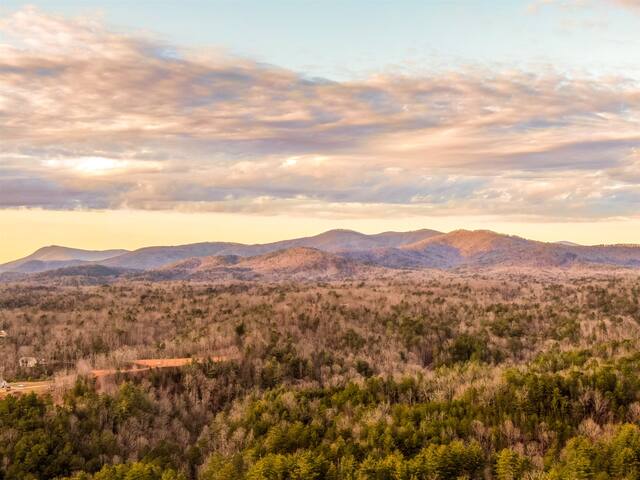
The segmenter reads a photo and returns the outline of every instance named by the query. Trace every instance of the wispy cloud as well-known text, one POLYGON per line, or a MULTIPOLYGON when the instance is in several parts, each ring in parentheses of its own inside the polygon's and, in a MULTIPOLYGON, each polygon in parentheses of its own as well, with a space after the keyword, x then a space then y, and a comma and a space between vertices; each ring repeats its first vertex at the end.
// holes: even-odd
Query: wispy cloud
POLYGON ((0 21, 0 207, 35 206, 53 209, 86 208, 134 208, 351 215, 487 213, 564 218, 600 218, 638 214, 640 183, 637 172, 640 139, 640 88, 636 81, 623 78, 575 78, 556 73, 492 72, 474 69, 430 76, 377 76, 364 81, 342 82, 308 78, 292 71, 217 52, 181 49, 144 36, 114 33, 94 19, 69 19, 26 8, 0 21))
POLYGON ((621 6, 639 10, 640 12, 640 0, 609 0, 621 6))
POLYGON ((537 12, 542 8, 546 6, 558 6, 567 9, 573 9, 597 6, 616 6, 633 9, 640 11, 640 0, 533 0, 528 6, 528 10, 533 13, 537 12))

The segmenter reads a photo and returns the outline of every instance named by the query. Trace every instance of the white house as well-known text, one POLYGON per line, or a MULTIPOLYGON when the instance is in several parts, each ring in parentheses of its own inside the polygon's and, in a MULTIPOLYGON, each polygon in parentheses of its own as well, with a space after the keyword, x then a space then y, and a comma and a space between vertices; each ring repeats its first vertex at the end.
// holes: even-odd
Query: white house
POLYGON ((22 357, 20 358, 19 359, 19 366, 25 368, 30 368, 34 367, 38 364, 38 360, 34 357, 22 357))

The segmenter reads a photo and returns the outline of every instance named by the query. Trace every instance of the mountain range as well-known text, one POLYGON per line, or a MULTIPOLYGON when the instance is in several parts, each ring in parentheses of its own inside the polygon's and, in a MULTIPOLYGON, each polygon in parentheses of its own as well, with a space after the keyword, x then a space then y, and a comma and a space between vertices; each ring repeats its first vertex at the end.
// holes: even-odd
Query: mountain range
POLYGON ((127 250, 118 249, 99 251, 87 250, 57 246, 47 246, 39 249, 30 255, 26 257, 0 265, 0 273, 6 272, 29 273, 39 272, 84 264, 89 264, 93 262, 99 262, 125 254, 127 250))
POLYGON ((391 232, 369 235, 349 230, 333 230, 314 236, 263 244, 246 244, 226 242, 211 242, 172 246, 147 247, 132 251, 120 250, 91 251, 57 246, 44 247, 24 258, 0 265, 0 273, 4 279, 27 278, 43 279, 74 277, 92 277, 109 278, 126 277, 150 280, 207 280, 223 278, 342 278, 395 269, 414 270, 433 269, 453 271, 486 270, 504 268, 608 268, 640 269, 640 245, 612 245, 584 246, 568 242, 546 243, 484 230, 458 230, 448 233, 424 229, 410 232, 391 232))

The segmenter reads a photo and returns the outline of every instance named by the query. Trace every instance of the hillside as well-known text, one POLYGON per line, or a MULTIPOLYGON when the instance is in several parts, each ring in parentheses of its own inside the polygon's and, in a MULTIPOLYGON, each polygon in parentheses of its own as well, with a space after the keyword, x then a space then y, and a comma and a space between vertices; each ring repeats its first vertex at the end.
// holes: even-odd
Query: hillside
POLYGON ((0 273, 7 273, 1 278, 12 279, 17 274, 32 274, 79 266, 98 265, 114 269, 119 277, 124 271, 140 271, 137 277, 151 280, 240 278, 259 276, 289 276, 315 278, 320 275, 333 276, 361 275, 373 268, 418 270, 429 269, 447 270, 538 269, 584 269, 640 268, 640 245, 613 245, 585 246, 566 242, 546 243, 484 230, 457 230, 446 234, 426 229, 412 232, 391 232, 369 235, 349 230, 332 230, 319 235, 264 244, 246 244, 223 242, 210 242, 175 246, 149 247, 127 252, 116 250, 97 252, 59 247, 46 247, 25 258, 0 266, 0 273))
POLYGON ((334 253, 365 250, 387 247, 398 247, 443 234, 442 232, 426 229, 409 232, 386 232, 378 234, 369 235, 350 230, 338 229, 329 231, 315 236, 272 243, 263 245, 264 250, 274 251, 291 248, 300 247, 314 248, 320 250, 334 253))
POLYGON ((295 247, 261 255, 244 258, 230 255, 199 258, 193 258, 180 262, 143 274, 142 278, 153 279, 176 280, 195 280, 200 281, 226 279, 246 279, 265 278, 273 280, 286 278, 297 279, 335 279, 361 275, 372 270, 372 267, 327 252, 305 247, 295 247))
POLYGON ((400 249, 417 253, 424 257, 432 258, 436 255, 453 267, 479 268, 508 267, 557 268, 576 267, 640 267, 640 247, 619 245, 609 246, 586 246, 539 242, 515 236, 504 235, 489 231, 476 231, 458 230, 445 235, 431 238, 402 247, 400 249))
POLYGON ((71 266, 78 265, 84 262, 100 262, 127 253, 127 250, 118 249, 98 251, 78 249, 59 246, 48 246, 39 249, 35 252, 28 256, 23 258, 0 265, 0 273, 5 272, 30 273, 56 269, 71 266))
POLYGON ((65 284, 78 284, 87 285, 107 283, 118 278, 126 273, 126 270, 119 269, 93 264, 84 264, 82 265, 62 268, 55 270, 37 273, 31 276, 30 278, 37 281, 53 281, 65 284))
POLYGON ((367 267, 354 261, 329 253, 317 249, 305 247, 296 247, 260 256, 248 258, 238 263, 238 267, 246 268, 260 275, 284 275, 288 277, 346 277, 364 273, 367 267))
POLYGON ((397 247, 442 234, 433 230, 422 230, 411 232, 388 232, 372 235, 368 235, 349 230, 332 230, 318 235, 263 244, 247 244, 219 242, 161 247, 150 247, 139 249, 101 263, 105 265, 114 267, 146 270, 159 268, 194 257, 225 256, 251 257, 293 248, 304 247, 335 253, 386 247, 397 247))
POLYGON ((118 268, 123 268, 145 270, 159 268, 183 260, 195 257, 204 257, 223 254, 221 253, 226 250, 241 244, 237 244, 224 242, 209 242, 205 243, 200 243, 175 246, 163 246, 142 248, 110 259, 99 263, 106 266, 118 268))

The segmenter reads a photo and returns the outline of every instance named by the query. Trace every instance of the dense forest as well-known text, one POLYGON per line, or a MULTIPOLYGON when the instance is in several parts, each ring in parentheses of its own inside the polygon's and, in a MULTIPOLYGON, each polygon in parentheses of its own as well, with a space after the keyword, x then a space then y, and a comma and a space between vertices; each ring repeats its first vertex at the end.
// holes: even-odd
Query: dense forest
POLYGON ((415 278, 334 282, 196 284, 192 283, 120 283, 104 286, 67 286, 8 284, 0 288, 0 349, 5 380, 52 379, 55 386, 48 394, 7 394, 0 401, 0 479, 148 480, 315 479, 640 479, 640 278, 621 275, 582 276, 438 275, 415 278), (133 358, 192 357, 191 365, 134 373, 124 371, 133 358), (118 368, 114 375, 97 379, 90 374, 92 368, 118 368), (20 366, 19 357, 38 358, 38 365, 20 366))

